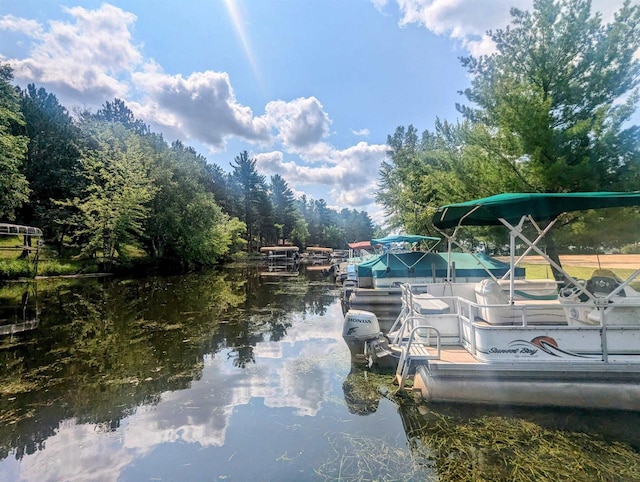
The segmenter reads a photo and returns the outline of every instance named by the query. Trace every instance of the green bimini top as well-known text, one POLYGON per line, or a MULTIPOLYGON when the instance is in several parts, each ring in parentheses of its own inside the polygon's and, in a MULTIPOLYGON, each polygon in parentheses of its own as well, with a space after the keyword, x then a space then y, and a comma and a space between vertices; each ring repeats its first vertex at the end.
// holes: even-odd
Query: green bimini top
POLYGON ((390 245, 392 243, 399 243, 403 242, 410 243, 415 243, 423 241, 440 241, 442 238, 426 236, 418 235, 411 235, 401 234, 399 235, 393 235, 382 238, 372 239, 370 243, 375 246, 375 245, 380 244, 386 246, 390 245))
POLYGON ((565 193, 505 193, 466 202, 446 205, 438 209, 433 218, 433 225, 440 229, 452 228, 461 225, 489 226, 501 224, 500 219, 504 219, 511 224, 519 222, 522 216, 530 215, 537 221, 551 220, 563 213, 591 209, 636 206, 640 206, 640 191, 632 192, 587 192, 565 193))
MULTIPOLYGON (((407 252, 383 254, 361 263, 356 266, 358 277, 388 278, 403 277, 430 277, 435 269, 436 278, 446 278, 449 258, 448 253, 438 252, 407 252)), ((509 264, 502 262, 483 253, 477 253, 475 258, 472 254, 455 252, 451 254, 451 261, 455 266, 457 276, 462 278, 473 277, 487 277, 487 270, 497 277, 501 277, 509 271, 509 264)), ((516 277, 524 277, 525 273, 524 268, 516 268, 516 277)))

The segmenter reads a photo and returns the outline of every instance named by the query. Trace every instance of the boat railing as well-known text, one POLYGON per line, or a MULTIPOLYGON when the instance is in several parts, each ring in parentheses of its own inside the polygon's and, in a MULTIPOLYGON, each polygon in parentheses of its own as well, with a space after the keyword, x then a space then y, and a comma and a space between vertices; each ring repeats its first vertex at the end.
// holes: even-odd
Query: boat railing
MULTIPOLYGON (((489 324, 479 315, 483 310, 492 309, 502 310, 507 309, 513 309, 514 305, 506 304, 500 304, 492 305, 482 304, 456 296, 454 314, 458 320, 461 342, 473 356, 477 355, 476 344, 477 336, 476 332, 480 329, 500 329, 515 330, 527 327, 545 329, 572 330, 587 332, 597 332, 600 338, 602 362, 609 362, 609 347, 612 335, 619 339, 621 334, 627 333, 631 338, 640 334, 640 297, 637 301, 628 299, 625 304, 611 303, 602 298, 598 298, 594 301, 575 303, 564 303, 560 306, 565 311, 567 319, 563 322, 550 322, 530 321, 537 309, 541 312, 548 308, 548 304, 527 304, 522 306, 519 315, 519 322, 515 321, 503 324, 489 324)), ((427 315, 424 323, 433 323, 431 316, 427 315)))
MULTIPOLYGON (((441 358, 441 339, 439 330, 432 326, 426 325, 420 325, 412 328, 406 341, 400 345, 401 352, 396 372, 396 380, 399 386, 399 390, 403 390, 412 362, 417 361, 436 360, 441 358), (435 339, 435 353, 432 344, 432 339, 435 339)), ((409 317, 407 320, 409 323, 411 318, 421 318, 419 317, 409 317)))
POLYGON ((476 344, 478 330, 491 330, 495 329, 514 330, 525 328, 547 330, 582 330, 599 333, 603 362, 609 362, 609 343, 619 343, 619 338, 627 332, 632 336, 640 335, 640 297, 629 296, 616 302, 604 297, 597 297, 588 301, 571 303, 566 300, 532 300, 493 304, 481 303, 462 296, 434 296, 438 301, 447 303, 450 308, 449 312, 426 314, 418 312, 415 302, 416 296, 415 287, 409 284, 402 284, 401 289, 402 303, 400 312, 389 332, 391 343, 397 346, 405 345, 412 331, 421 326, 437 326, 440 331, 438 338, 439 343, 463 345, 472 355, 477 355, 476 344))

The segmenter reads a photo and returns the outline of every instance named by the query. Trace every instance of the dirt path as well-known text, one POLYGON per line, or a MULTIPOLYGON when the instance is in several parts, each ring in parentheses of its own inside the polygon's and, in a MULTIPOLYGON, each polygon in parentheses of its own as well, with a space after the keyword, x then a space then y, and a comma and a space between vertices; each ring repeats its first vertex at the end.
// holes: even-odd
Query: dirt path
MULTIPOLYGON (((563 266, 580 266, 598 268, 617 268, 636 269, 640 268, 640 254, 629 255, 619 254, 611 254, 607 255, 561 255, 560 259, 563 266)), ((531 264, 546 264, 546 261, 540 256, 527 256, 524 262, 531 264)), ((509 258, 500 258, 507 262, 509 258)))

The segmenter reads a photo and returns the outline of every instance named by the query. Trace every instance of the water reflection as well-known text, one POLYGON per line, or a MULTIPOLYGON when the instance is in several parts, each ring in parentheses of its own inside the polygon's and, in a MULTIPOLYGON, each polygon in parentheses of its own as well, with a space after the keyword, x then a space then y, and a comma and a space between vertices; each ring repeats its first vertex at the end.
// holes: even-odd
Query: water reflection
MULTIPOLYGON (((406 396, 393 395, 392 375, 371 372, 355 364, 343 384, 345 400, 351 413, 369 415, 375 413, 383 400, 392 400, 397 406, 407 440, 408 450, 402 451, 382 440, 377 450, 370 440, 355 439, 345 434, 334 443, 348 445, 358 454, 356 458, 346 457, 333 461, 340 464, 340 472, 348 479, 362 477, 370 466, 374 472, 367 474, 373 478, 388 476, 394 480, 553 480, 640 480, 640 435, 637 429, 640 419, 640 412, 602 411, 435 403, 427 404, 406 396), (387 468, 379 467, 382 459, 387 468)), ((324 466, 328 472, 338 470, 338 466, 324 466)))
MULTIPOLYGON (((28 295, 29 310, 38 306, 39 328, 0 338, 0 480, 11 480, 277 480, 529 480, 568 478, 570 470, 582 480, 596 480, 593 474, 623 474, 629 481, 640 478, 638 414, 421 404, 396 395, 391 374, 376 373, 351 364, 350 354, 341 337, 342 315, 338 289, 319 274, 301 269, 299 277, 260 276, 261 266, 240 266, 207 274, 138 280, 87 280, 59 283, 41 283, 28 295)), ((1 299, 21 302, 24 291, 0 294, 1 299)))
MULTIPOLYGON (((330 285, 296 280, 289 286, 260 279, 256 266, 238 269, 198 276, 147 279, 142 281, 98 280, 47 284, 40 289, 41 304, 45 306, 37 337, 17 336, 5 342, 0 351, 0 389, 4 396, 0 402, 0 457, 7 458, 11 453, 17 461, 34 453, 33 462, 22 466, 22 478, 42 480, 40 472, 29 473, 29 467, 48 466, 47 476, 56 481, 56 470, 51 467, 52 451, 59 462, 60 478, 66 479, 76 466, 79 475, 89 462, 104 459, 114 472, 163 443, 197 443, 202 447, 223 446, 230 417, 238 406, 246 405, 253 399, 262 399, 265 407, 293 407, 296 416, 316 415, 330 388, 326 366, 337 361, 343 354, 327 352, 327 339, 340 346, 339 327, 329 329, 317 320, 326 316, 339 322, 339 308, 334 302, 337 293, 323 294, 336 288, 330 285), (83 445, 98 432, 108 435, 90 449, 84 446, 81 457, 71 446, 83 445)), ((0 465, 0 474, 7 468, 0 465)))
POLYGON ((32 330, 38 328, 40 313, 38 302, 37 283, 33 282, 13 282, 0 291, 0 337, 32 330))

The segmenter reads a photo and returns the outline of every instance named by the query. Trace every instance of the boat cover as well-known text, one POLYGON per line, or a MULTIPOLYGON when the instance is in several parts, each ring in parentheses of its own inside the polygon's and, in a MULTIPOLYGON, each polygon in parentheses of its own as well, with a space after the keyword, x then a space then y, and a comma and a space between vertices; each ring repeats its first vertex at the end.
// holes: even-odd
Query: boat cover
POLYGON ((423 241, 440 241, 441 238, 435 237, 426 236, 418 235, 404 235, 393 235, 382 238, 374 239, 371 240, 371 245, 375 245, 380 244, 386 246, 390 245, 392 243, 399 243, 403 242, 410 243, 415 243, 423 241))
POLYGON ((370 241, 358 241, 360 242, 348 243, 349 248, 354 249, 362 249, 371 248, 372 246, 370 241))
POLYGON ((501 224, 500 219, 504 219, 511 224, 518 223, 523 216, 528 215, 539 221, 553 220, 562 213, 590 209, 635 206, 640 205, 640 191, 632 192, 587 192, 565 193, 505 193, 466 202, 446 205, 438 209, 433 218, 433 225, 440 229, 452 228, 461 225, 469 225, 484 226, 501 224))
MULTIPOLYGON (((383 254, 361 263, 357 265, 358 278, 371 277, 378 279, 402 277, 432 277, 432 266, 435 266, 437 278, 447 278, 448 254, 441 252, 407 252, 405 253, 383 254)), ((502 276, 509 271, 509 264, 495 259, 483 253, 476 254, 476 259, 472 254, 455 252, 451 254, 451 262, 455 264, 456 276, 461 278, 476 277, 482 277, 487 275, 487 269, 497 277, 502 276)), ((525 268, 516 268, 515 277, 525 277, 525 268)))

